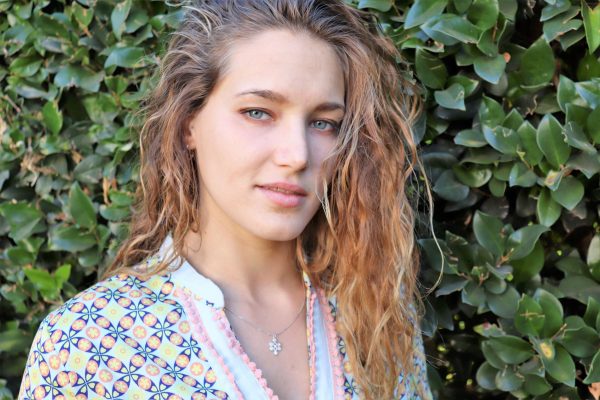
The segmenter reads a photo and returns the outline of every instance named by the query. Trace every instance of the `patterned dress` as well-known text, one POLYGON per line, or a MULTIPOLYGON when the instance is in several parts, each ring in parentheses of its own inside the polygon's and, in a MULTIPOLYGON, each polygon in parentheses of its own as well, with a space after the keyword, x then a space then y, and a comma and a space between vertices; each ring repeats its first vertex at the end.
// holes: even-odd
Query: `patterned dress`
MULTIPOLYGON (((202 275, 183 259, 181 267, 143 280, 130 275, 116 275, 93 286, 75 296, 44 319, 33 341, 22 382, 19 399, 167 399, 277 399, 258 367, 251 361, 234 334, 223 311, 223 294, 215 283, 202 275)), ((335 331, 336 298, 326 298, 323 292, 312 286, 307 274, 303 274, 306 292, 307 341, 311 381, 311 399, 359 399, 360 392, 351 373, 343 339, 335 331)), ((421 334, 414 339, 416 375, 399 377, 405 390, 396 397, 402 399, 430 399, 421 334), (416 395, 419 386, 426 398, 416 395)), ((146 261, 150 267, 171 252, 172 237, 168 236, 156 255, 146 261)))

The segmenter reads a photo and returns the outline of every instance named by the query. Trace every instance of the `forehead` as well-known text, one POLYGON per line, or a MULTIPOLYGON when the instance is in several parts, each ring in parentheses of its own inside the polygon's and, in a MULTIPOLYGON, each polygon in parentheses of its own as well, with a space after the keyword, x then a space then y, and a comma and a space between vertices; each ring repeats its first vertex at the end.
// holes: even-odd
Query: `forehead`
POLYGON ((306 33, 296 33, 286 30, 268 30, 235 44, 230 48, 224 73, 214 90, 233 98, 238 93, 255 89, 264 89, 280 93, 293 102, 310 102, 311 100, 335 102, 343 104, 345 88, 342 66, 336 53, 331 45, 306 33))

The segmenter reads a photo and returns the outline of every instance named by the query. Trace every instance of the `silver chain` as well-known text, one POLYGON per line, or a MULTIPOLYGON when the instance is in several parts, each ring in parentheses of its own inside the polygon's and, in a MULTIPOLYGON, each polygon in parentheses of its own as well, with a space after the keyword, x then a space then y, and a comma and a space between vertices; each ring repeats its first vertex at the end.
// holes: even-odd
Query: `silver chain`
POLYGON ((243 317, 236 314, 226 306, 223 306, 223 308, 230 312, 232 315, 245 322, 250 325, 257 330, 270 336, 278 336, 284 333, 287 329, 293 325, 293 324, 298 318, 305 307, 306 303, 304 298, 302 305, 302 306, 298 313, 295 317, 293 321, 284 329, 281 331, 277 333, 272 332, 268 332, 257 326, 248 320, 243 317))

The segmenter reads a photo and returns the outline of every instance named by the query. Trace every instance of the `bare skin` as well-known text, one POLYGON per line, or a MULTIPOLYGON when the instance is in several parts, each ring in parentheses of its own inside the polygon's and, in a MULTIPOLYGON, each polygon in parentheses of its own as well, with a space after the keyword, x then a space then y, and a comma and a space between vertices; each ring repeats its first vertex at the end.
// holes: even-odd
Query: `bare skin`
MULTIPOLYGON (((333 171, 323 163, 337 141, 336 124, 343 119, 343 109, 324 109, 318 106, 328 102, 344 105, 344 86, 342 69, 334 51, 327 43, 303 34, 270 30, 237 44, 232 51, 226 75, 217 84, 204 106, 194 117, 184 138, 191 151, 195 151, 200 180, 201 227, 199 232, 190 231, 186 236, 183 255, 194 268, 217 284, 223 293, 226 307, 266 331, 280 331, 291 323, 305 299, 304 284, 296 265, 294 250, 295 241, 319 209, 322 192, 322 179, 330 180, 333 171), (256 186, 283 181, 299 185, 308 193, 296 207, 281 207, 256 186), (287 102, 280 102, 254 95, 236 95, 251 89, 270 90, 286 96, 287 102), (247 109, 258 110, 247 114, 247 109)), ((268 349, 269 337, 226 312, 235 334, 252 361, 261 369, 269 386, 281 400, 303 400, 308 399, 310 386, 305 311, 279 339, 284 349, 275 357, 268 349)))

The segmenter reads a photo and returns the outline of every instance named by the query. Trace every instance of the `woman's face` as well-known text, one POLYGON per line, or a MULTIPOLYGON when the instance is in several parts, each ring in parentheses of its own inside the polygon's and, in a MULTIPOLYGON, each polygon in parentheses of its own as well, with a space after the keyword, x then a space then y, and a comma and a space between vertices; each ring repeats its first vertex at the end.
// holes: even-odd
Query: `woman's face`
POLYGON ((214 88, 201 110, 193 116, 185 140, 191 151, 195 151, 200 180, 201 217, 217 224, 226 224, 228 229, 273 241, 289 241, 299 236, 320 206, 319 197, 323 196, 322 177, 329 182, 333 171, 323 163, 337 142, 337 127, 344 115, 344 85, 342 69, 334 50, 325 42, 303 34, 295 34, 285 30, 268 30, 236 45, 231 50, 226 72, 214 88), (279 183, 295 185, 305 192, 301 195, 278 192, 264 187, 279 183))

